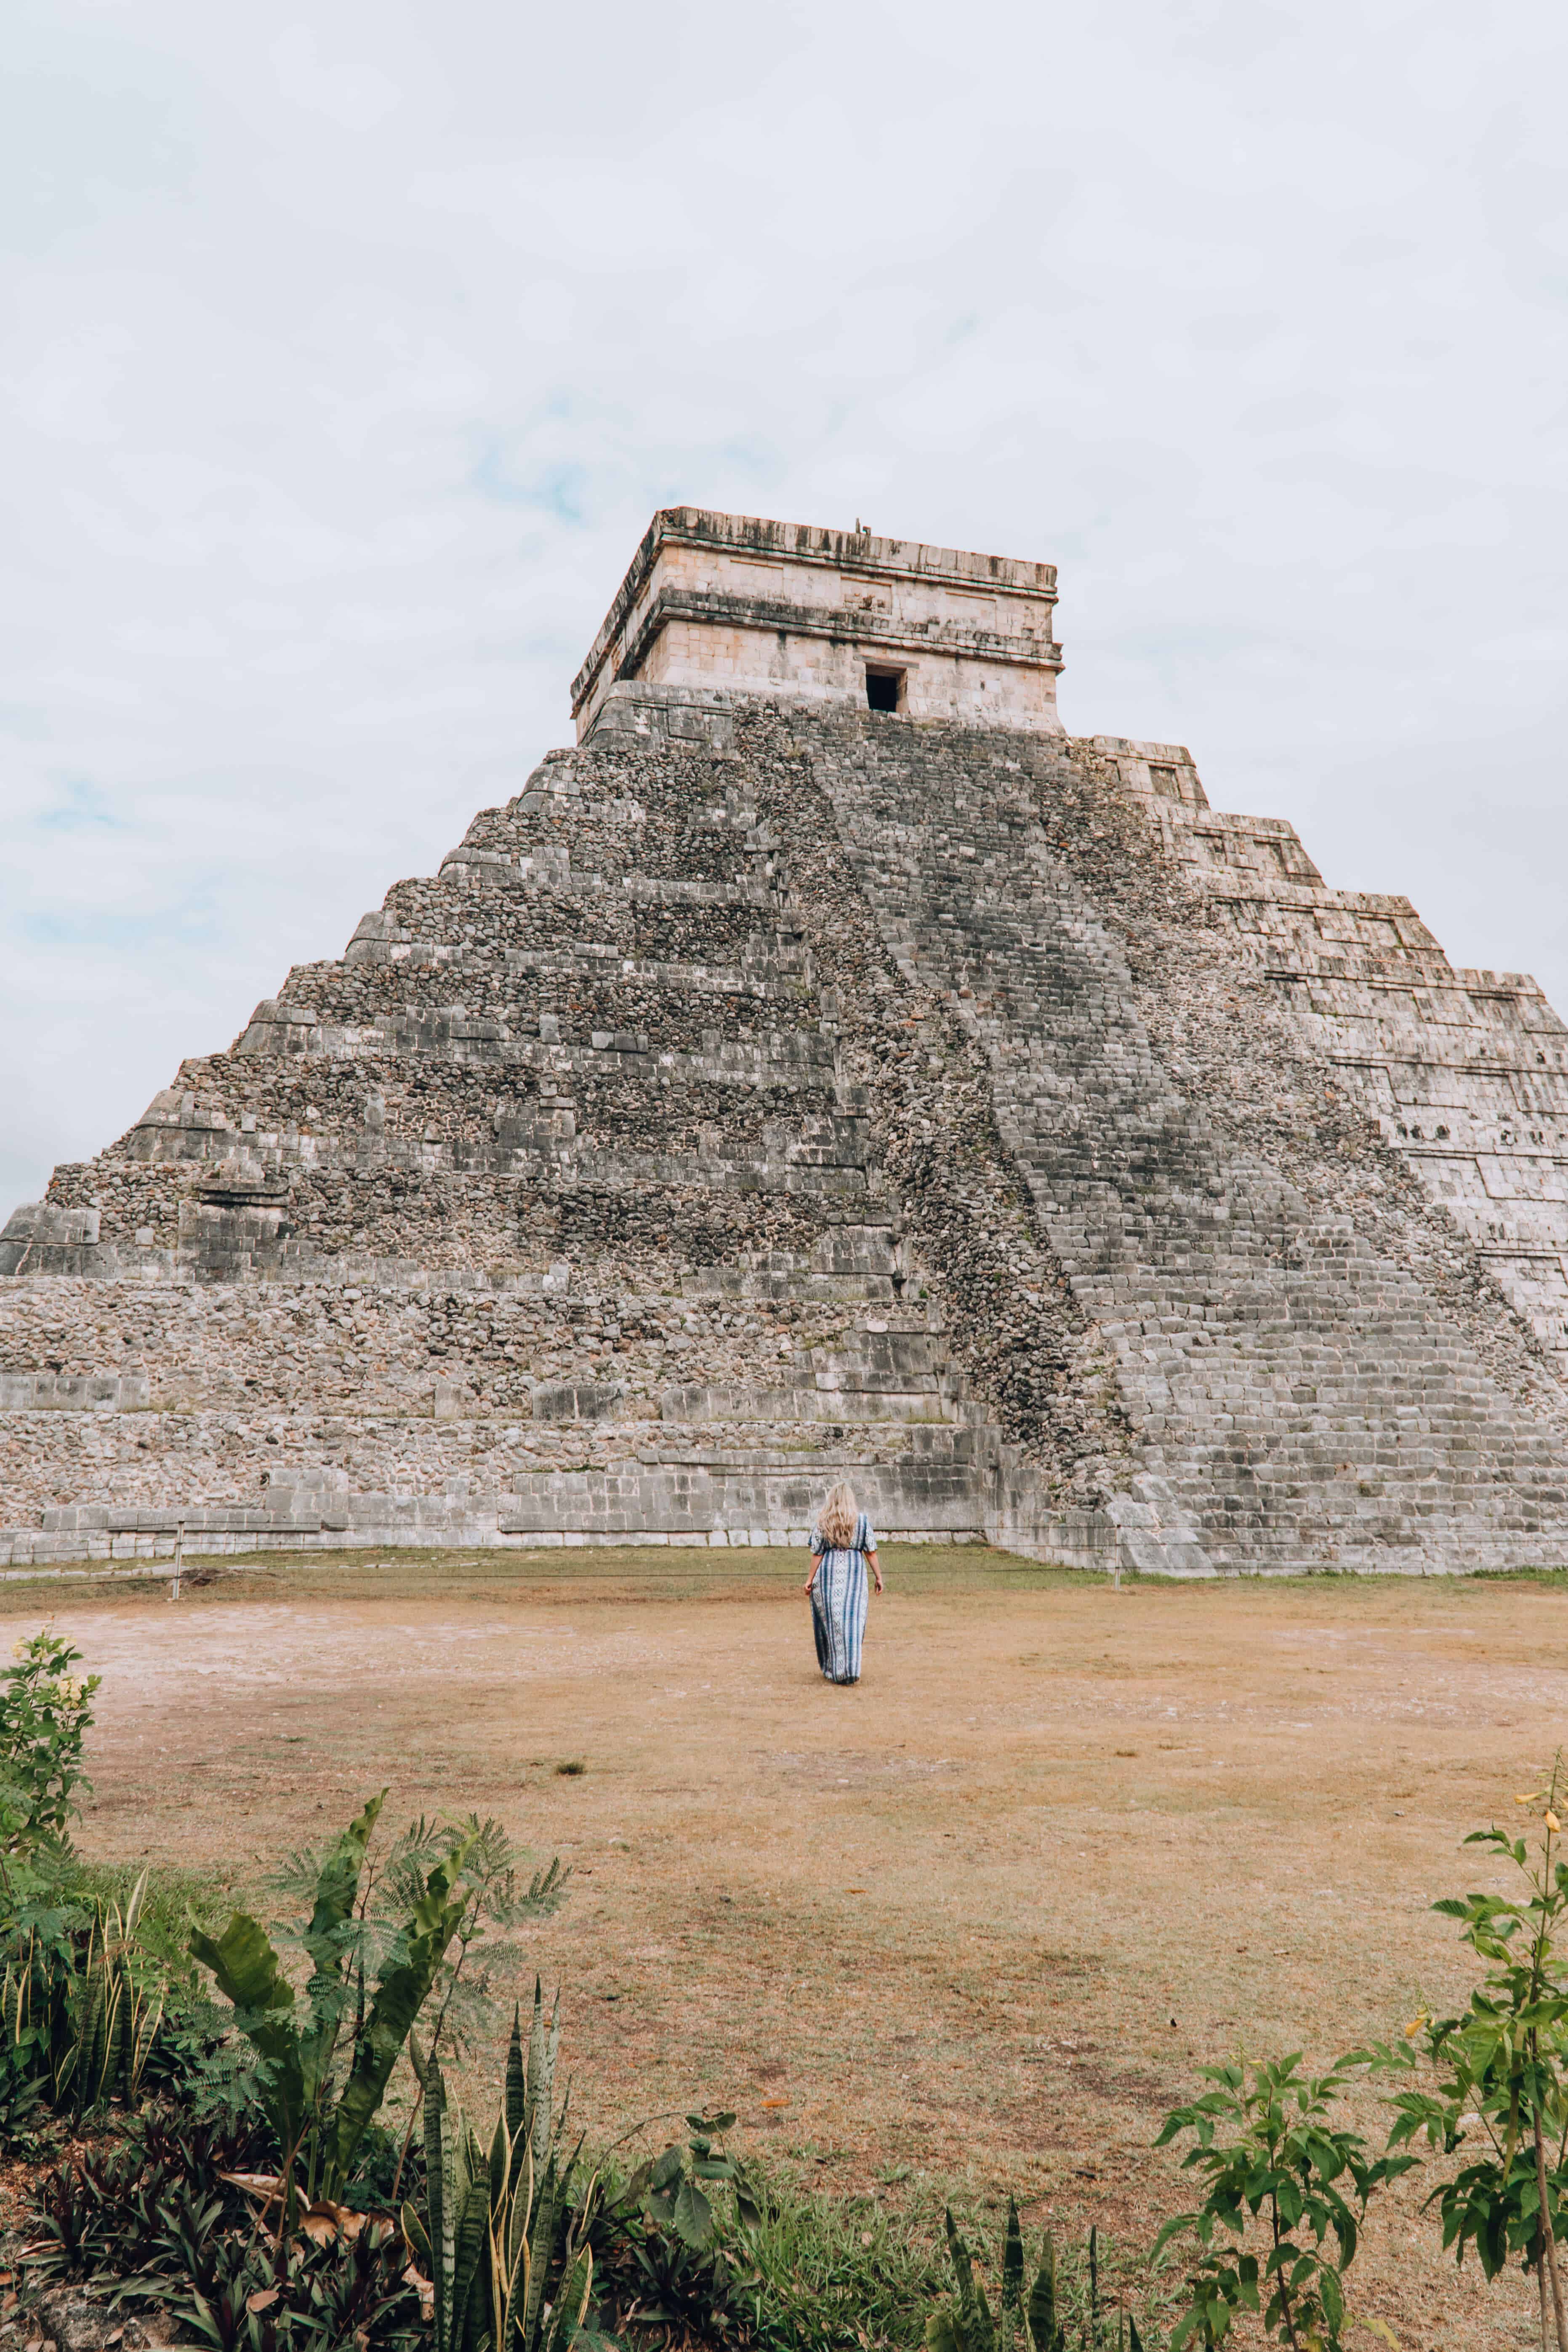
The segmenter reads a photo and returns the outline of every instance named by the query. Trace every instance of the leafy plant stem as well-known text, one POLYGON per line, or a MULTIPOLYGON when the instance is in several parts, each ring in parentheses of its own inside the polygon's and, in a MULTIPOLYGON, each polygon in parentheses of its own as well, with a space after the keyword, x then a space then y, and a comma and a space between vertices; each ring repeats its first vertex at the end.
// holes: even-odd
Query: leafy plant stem
POLYGON ((1568 2352, 1568 2329, 1565 2326, 1563 2298, 1557 2263, 1555 2241, 1551 2221, 1545 2168, 1543 2142, 1538 2109, 1535 2116, 1533 2136, 1542 2241, 1544 2251, 1546 2270, 1549 2275, 1559 2352, 1568 2352))
MULTIPOLYGON (((1300 2352, 1285 2268, 1282 2263, 1279 2273, 1279 2290, 1282 2316, 1291 2352, 1300 2352)), ((1278 2258, 1281 2242, 1281 2232, 1277 2195, 1270 2197, 1270 2212, 1275 2250, 1278 2258)))

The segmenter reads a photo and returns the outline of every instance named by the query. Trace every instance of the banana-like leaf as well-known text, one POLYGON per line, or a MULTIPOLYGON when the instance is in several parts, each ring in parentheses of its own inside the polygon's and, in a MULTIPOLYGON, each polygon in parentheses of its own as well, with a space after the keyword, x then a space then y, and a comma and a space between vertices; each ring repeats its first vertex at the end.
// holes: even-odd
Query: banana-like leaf
POLYGON ((311 1916, 302 1939, 313 1966, 305 1991, 310 2018, 299 2035, 307 2112, 320 2113, 329 2095, 331 2077, 347 2010, 353 1912, 366 1848, 384 1799, 385 1790, 371 1801, 330 1848, 319 1869, 311 1916))
POLYGON ((297 2147, 304 2126, 305 2084, 297 2027, 290 2014, 296 1996, 264 1931, 251 1915, 236 1911, 221 1938, 215 1939, 198 1928, 190 1935, 189 1950, 211 1973, 237 2012, 236 2022, 264 2060, 268 2070, 262 2098, 285 2149, 297 2147))
POLYGON ((361 1814, 350 1824, 329 1850, 319 1871, 310 1922, 302 1939, 318 1974, 340 1972, 344 1952, 343 1929, 353 1916, 365 1853, 386 1794, 385 1789, 367 1802, 361 1814))
POLYGON ((362 2135, 379 2107, 393 2068, 417 2018, 467 1906, 467 1891, 453 1892, 474 1840, 468 1838, 429 1874, 426 1887, 405 1927, 398 1933, 380 1975, 374 2001, 337 2107, 326 2179, 328 2194, 336 2193, 346 2179, 362 2135))

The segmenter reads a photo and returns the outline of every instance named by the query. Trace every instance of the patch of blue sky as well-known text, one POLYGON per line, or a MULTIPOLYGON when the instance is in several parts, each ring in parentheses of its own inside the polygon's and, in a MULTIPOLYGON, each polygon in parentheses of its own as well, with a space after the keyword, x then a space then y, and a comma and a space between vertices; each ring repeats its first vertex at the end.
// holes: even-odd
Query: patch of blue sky
POLYGON ((493 503, 523 508, 548 514, 552 520, 579 529, 588 520, 584 510, 589 481, 587 467, 573 460, 548 465, 526 479, 513 477, 500 444, 489 442, 469 474, 469 487, 480 497, 493 503))
POLYGON ((119 814, 100 789, 86 780, 73 780, 60 787, 60 795, 53 805, 37 812, 30 821, 34 831, 51 833, 67 833, 90 830, 125 832, 133 828, 119 814))

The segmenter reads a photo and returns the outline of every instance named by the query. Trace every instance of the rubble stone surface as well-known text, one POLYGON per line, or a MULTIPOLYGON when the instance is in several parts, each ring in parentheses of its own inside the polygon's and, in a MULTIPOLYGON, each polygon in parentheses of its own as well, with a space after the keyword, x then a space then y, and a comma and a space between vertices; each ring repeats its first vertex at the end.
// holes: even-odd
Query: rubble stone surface
POLYGON ((129 1133, 89 1163, 63 1166, 0 1237, 0 1564, 127 1559, 268 1545, 799 1541, 828 1480, 847 1474, 888 1537, 989 1538, 1042 1557, 1171 1573, 1499 1567, 1568 1557, 1563 1025, 1527 978, 1453 970, 1406 900, 1328 890, 1288 825, 1212 812, 1184 749, 883 714, 855 703, 619 680, 578 749, 551 753, 513 802, 481 813, 434 877, 396 883, 337 961, 296 968, 226 1053, 188 1061, 129 1133))

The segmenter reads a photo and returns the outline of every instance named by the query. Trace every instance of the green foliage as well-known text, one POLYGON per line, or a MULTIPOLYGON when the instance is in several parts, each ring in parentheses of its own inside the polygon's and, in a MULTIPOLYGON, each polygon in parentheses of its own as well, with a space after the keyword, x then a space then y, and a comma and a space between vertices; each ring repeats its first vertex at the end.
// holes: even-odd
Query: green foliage
POLYGON ((39 2185, 26 2266, 31 2280, 116 2280, 111 2300, 122 2309, 161 2305, 191 2336, 220 2352, 412 2352, 423 2341, 417 2296, 405 2279, 406 2250, 391 2221, 371 2219, 342 2233, 330 2230, 275 2242, 259 2232, 237 2176, 251 2175, 268 2147, 253 2125, 200 2125, 155 2108, 139 2119, 122 2144, 89 2152, 55 2169, 39 2185))
MULTIPOLYGON (((927 2318, 924 2340, 928 2352, 1067 2352, 1066 2314, 1053 2237, 1047 2231, 1026 2293, 1028 2264, 1016 2202, 1009 2198, 1002 2250, 1001 2276, 997 2312, 993 2313, 966 2242, 949 2210, 945 2215, 947 2242, 958 2292, 954 2302, 933 2310, 927 2318)), ((1089 2251, 1090 2296, 1083 2343, 1097 2352, 1106 2341, 1100 2305, 1097 2234, 1091 2231, 1089 2251)), ((1142 2352, 1136 2321, 1119 2320, 1119 2342, 1129 2352, 1142 2352)))
POLYGON ((72 1674, 82 1654, 46 1627, 35 1636, 18 1639, 12 1653, 16 1663, 0 1675, 0 1874, 9 1880, 41 1853, 67 1843, 69 1822, 79 1814, 78 1793, 91 1793, 80 1762, 84 1738, 94 1719, 90 1705, 102 1678, 72 1674))
POLYGON ((1512 2254, 1554 2273, 1568 2185, 1568 1994, 1559 1974, 1557 1953, 1568 1911, 1568 1875, 1558 1814, 1561 1759, 1547 1788, 1517 1800, 1538 1816, 1534 1840, 1492 1826, 1466 1839, 1507 1864, 1523 1884, 1514 1900, 1480 1891, 1438 1902, 1434 1910, 1460 1923, 1461 1937, 1484 1963, 1484 1974, 1461 2015, 1413 2020, 1403 2041, 1363 2053, 1381 2072, 1415 2081, 1394 2095, 1391 2149, 1424 2138, 1430 2149, 1460 2162, 1428 2199, 1440 2212, 1444 2243, 1460 2263, 1472 2244, 1488 2280, 1496 2278, 1512 2254))
POLYGON ((763 2202, 751 2176, 722 2143, 737 2119, 732 2113, 688 2116, 688 2137, 637 2168, 605 2207, 601 2240, 606 2298, 616 2312, 635 2314, 638 2325, 660 2327, 670 2336, 721 2343, 750 2337, 762 2329, 766 2284, 755 2262, 755 2247, 764 2220, 763 2202))
POLYGON ((753 2170, 750 2180, 761 2218, 751 2237, 732 2242, 721 2210, 717 2251, 724 2255, 723 2300, 710 2338, 738 2333, 775 2352, 861 2352, 866 2343, 918 2347, 925 2310, 944 2289, 948 2258, 932 2228, 940 2219, 918 2195, 909 2208, 889 2212, 871 2197, 846 2199, 805 2192, 783 2181, 763 2182, 753 2170))
MULTIPOLYGON (((466 2054, 503 2028, 504 2018, 492 1999, 482 1949, 492 1928, 504 1931, 552 1915, 564 1900, 571 1874, 558 1860, 525 1877, 523 1860, 500 1823, 472 1813, 452 1823, 433 1822, 421 1816, 384 1847, 366 1849, 356 1910, 355 2006, 363 2006, 367 1981, 384 1968, 406 1922, 426 1896, 430 1876, 460 1844, 467 1849, 461 1876, 468 1892, 467 1906, 439 1965, 422 2023, 429 2055, 466 2054)), ((291 1855, 275 1882, 280 1891, 312 1903, 324 1857, 308 1850, 291 1855)), ((412 2051, 416 2074, 423 2060, 416 2044, 412 2051)))
POLYGON ((702 2252, 713 2243, 717 2221, 710 2189, 723 2183, 733 2189, 736 2220, 743 2235, 753 2237, 762 2219, 757 2198, 740 2162, 721 2145, 736 2122, 733 2112, 687 2117, 689 2139, 673 2143, 633 2175, 625 2192, 626 2200, 638 2208, 645 2221, 673 2235, 693 2252, 702 2252))
POLYGON ((163 2021, 168 1991, 167 1971, 141 1942, 141 1908, 147 1881, 143 1872, 125 1902, 27 1906, 12 1923, 0 1985, 0 2024, 13 2077, 32 2081, 37 2098, 55 2111, 79 2116, 97 2111, 113 2097, 135 2105, 163 2021))
POLYGON ((487 2150, 460 2113, 448 2108, 441 2066, 432 2059, 425 2070, 426 2207, 422 2217, 411 2200, 403 2210, 403 2236, 429 2273, 425 2280, 437 2352, 567 2352, 580 2331, 591 2295, 594 2266, 592 2234, 598 2197, 597 2177, 580 2171, 581 2144, 565 2154, 566 2102, 556 2112, 553 2087, 559 2040, 558 2006, 547 2023, 537 1979, 525 2059, 519 2016, 514 2015, 503 2104, 487 2150))
POLYGON ((1186 2279, 1186 2304, 1170 2336, 1171 2352, 1193 2341, 1208 2347, 1223 2342, 1240 2312, 1259 2313, 1267 2334, 1338 2352, 1347 2322, 1343 2281, 1356 2255, 1361 2222, 1373 2192, 1415 2163, 1411 2157, 1370 2158, 1359 2135, 1333 2126, 1331 2111, 1350 2079, 1351 2060, 1316 2078, 1300 2074, 1300 2053, 1289 2057, 1200 2070, 1215 2088, 1168 2116, 1155 2145, 1164 2147, 1185 2132, 1194 2137, 1183 2168, 1197 2173, 1207 2189, 1202 2205, 1166 2222, 1154 2243, 1154 2260, 1175 2236, 1191 2232, 1202 2251, 1186 2279))
POLYGON ((392 2071, 435 1985, 449 1946, 469 1910, 473 1894, 460 1877, 475 1838, 460 1833, 448 1840, 440 1860, 409 1885, 406 1914, 382 1947, 374 1994, 367 2003, 365 1922, 362 1886, 366 1854, 385 1792, 374 1798, 314 1864, 309 1918, 292 1938, 310 1964, 302 2004, 276 1949, 253 1916, 236 1911, 220 1937, 195 1930, 189 1947, 233 2006, 233 2023, 252 2044, 261 2063, 261 2094, 282 2149, 283 2173, 292 2197, 295 2164, 302 2162, 302 2186, 308 2197, 341 2197, 362 2135, 382 2103, 392 2071))

